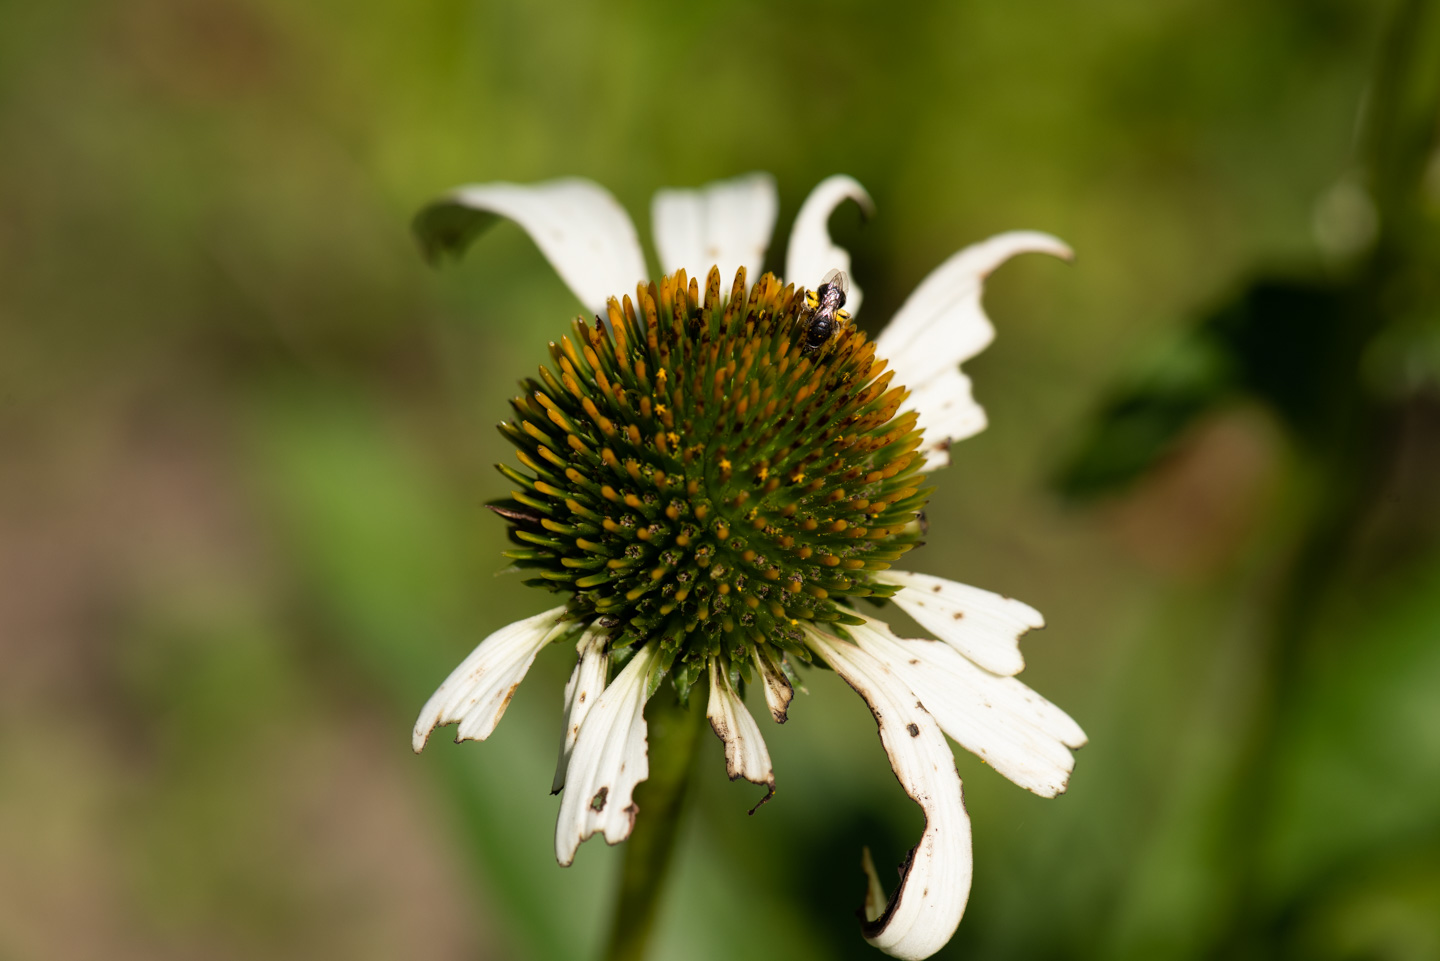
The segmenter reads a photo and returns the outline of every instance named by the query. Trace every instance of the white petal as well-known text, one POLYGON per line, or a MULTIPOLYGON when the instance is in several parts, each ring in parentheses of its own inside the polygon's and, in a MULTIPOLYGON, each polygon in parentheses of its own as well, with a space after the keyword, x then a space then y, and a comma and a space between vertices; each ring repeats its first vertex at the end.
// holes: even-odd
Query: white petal
POLYGON ((910 360, 917 382, 975 356, 993 340, 994 329, 981 304, 984 278, 1013 256, 1028 252, 1047 253, 1066 260, 1074 258, 1069 247, 1051 235, 1032 231, 1016 231, 995 236, 960 250, 932 271, 915 289, 877 339, 877 355, 892 358, 905 354, 910 360))
POLYGON ((600 831, 609 845, 619 843, 630 835, 638 809, 632 800, 635 786, 648 777, 647 727, 643 715, 649 677, 659 652, 659 643, 650 643, 638 650, 611 684, 604 689, 582 725, 573 750, 565 780, 557 826, 555 849, 557 861, 564 867, 572 863, 579 843, 600 831))
POLYGON ((773 663, 756 647, 754 651, 755 661, 762 680, 767 705, 776 723, 785 723, 788 716, 788 707, 794 695, 793 687, 778 666, 773 663))
POLYGON ((431 258, 441 253, 459 252, 497 216, 511 219, 526 231, 579 300, 592 312, 604 314, 607 297, 629 293, 648 274, 636 232, 630 217, 610 193, 590 180, 569 178, 528 185, 497 183, 461 186, 420 213, 414 226, 431 258))
POLYGON ((663 271, 668 274, 683 268, 703 286, 711 266, 718 265, 723 289, 728 290, 738 268, 744 266, 750 283, 759 278, 775 223, 778 204, 774 179, 766 173, 755 173, 728 180, 715 182, 697 190, 664 189, 657 192, 651 206, 656 247, 663 271))
POLYGON ((1067 245, 1046 233, 1019 231, 999 235, 959 251, 930 273, 905 302, 876 340, 876 355, 888 359, 896 375, 895 383, 909 387, 912 394, 902 410, 914 409, 920 412, 920 425, 926 429, 926 448, 937 452, 927 465, 931 469, 949 463, 944 445, 977 432, 985 426, 984 413, 971 398, 969 382, 955 368, 984 349, 994 337, 994 328, 982 308, 983 280, 1010 257, 1027 252, 1047 253, 1068 260, 1074 255, 1067 245))
MULTIPOLYGON (((902 865, 900 886, 880 913, 870 910, 862 929, 869 943, 893 956, 906 959, 925 959, 947 944, 962 917, 969 892, 972 870, 970 821, 964 807, 962 787, 949 746, 935 717, 922 705, 905 681, 861 648, 812 629, 806 632, 811 648, 867 701, 876 719, 882 741, 898 781, 923 810, 927 821, 920 841, 902 865)), ((871 874, 872 892, 877 883, 871 874)))
POLYGON ((578 661, 565 688, 565 725, 551 794, 558 793, 564 786, 567 767, 581 726, 605 686, 609 659, 605 649, 607 633, 592 627, 584 632, 577 643, 578 661))
POLYGON ((720 667, 717 658, 712 658, 709 665, 710 691, 707 709, 707 717, 713 730, 725 745, 727 774, 731 780, 743 778, 753 783, 766 785, 773 794, 775 779, 772 762, 757 723, 731 685, 725 670, 720 667))
MULTIPOLYGON (((851 262, 849 253, 831 241, 828 226, 829 218, 835 209, 847 199, 856 200, 866 218, 873 213, 874 205, 866 190, 854 179, 845 175, 834 175, 824 180, 813 189, 798 212, 788 246, 785 281, 814 289, 831 269, 839 269, 849 274, 851 262)), ((853 277, 848 277, 849 291, 845 307, 852 315, 858 312, 863 296, 853 277)))
POLYGON ((848 628, 858 645, 908 685, 949 736, 1016 784, 1042 796, 1052 797, 1064 792, 1075 761, 1069 749, 1085 745, 1086 734, 1065 713, 1013 677, 1001 677, 981 669, 947 645, 938 641, 898 639, 883 622, 867 617, 868 625, 848 628))
POLYGON ((900 408, 900 412, 919 411, 918 426, 926 432, 919 451, 927 458, 921 471, 929 471, 950 465, 950 445, 980 432, 988 425, 985 411, 974 401, 970 378, 957 369, 951 368, 942 372, 917 388, 912 388, 910 395, 900 408))
POLYGON ((891 570, 875 575, 881 582, 899 585, 903 588, 892 597, 893 601, 921 625, 987 671, 1000 675, 1014 675, 1023 670, 1024 662, 1019 649, 1019 637, 1028 631, 1044 627, 1044 619, 1034 608, 1011 598, 931 575, 891 570))
POLYGON ((481 642, 445 680, 422 708, 413 731, 412 746, 416 754, 421 751, 434 727, 460 721, 456 742, 466 739, 484 740, 492 733, 508 706, 510 700, 540 650, 569 625, 559 620, 566 610, 561 606, 501 628, 481 642))

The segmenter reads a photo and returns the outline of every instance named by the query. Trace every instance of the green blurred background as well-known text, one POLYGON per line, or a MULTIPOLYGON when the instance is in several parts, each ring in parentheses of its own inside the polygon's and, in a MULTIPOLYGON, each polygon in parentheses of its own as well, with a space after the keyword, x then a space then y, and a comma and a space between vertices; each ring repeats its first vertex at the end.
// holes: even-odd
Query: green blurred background
MULTIPOLYGON (((587 175, 614 190, 647 240, 650 193, 761 168, 775 173, 782 198, 773 269, 801 199, 823 175, 850 172, 871 190, 879 215, 837 212, 833 233, 852 250, 872 332, 929 270, 961 245, 1012 227, 1053 231, 1079 251, 1076 265, 1023 257, 994 276, 986 300, 1000 336, 968 369, 992 427, 958 447, 930 509, 931 539, 913 566, 1022 598, 1047 614, 1049 629, 1026 638, 1027 682, 1071 712, 1090 733, 1067 796, 1044 802, 958 755, 975 830, 975 885, 965 921, 942 957, 1440 959, 1440 406, 1434 225, 1440 176, 1429 137, 1367 155, 1365 124, 1390 115, 1376 65, 1407 62, 1384 44, 1401 5, 1373 0, 712 4, 160 0, 0 0, 0 959, 597 958, 621 853, 592 840, 569 870, 554 865, 551 782, 569 654, 546 652, 490 742, 409 753, 409 728, 424 697, 482 636, 548 601, 501 576, 504 526, 481 506, 508 488, 490 465, 511 456, 492 425, 578 307, 526 236, 502 224, 454 268, 424 267, 407 225, 419 206, 458 182, 587 175), (1196 325, 1279 276, 1335 308, 1256 308, 1236 323, 1284 335, 1262 356, 1196 325), (1278 403, 1268 376, 1309 385, 1278 403)), ((864 704, 830 674, 812 673, 784 728, 766 725, 780 793, 752 818, 758 788, 726 781, 719 742, 708 736, 655 958, 873 958, 857 931, 862 843, 893 864, 919 835, 921 816, 893 780, 864 704)), ((1433 132, 1426 72, 1396 80, 1413 127, 1433 132)))

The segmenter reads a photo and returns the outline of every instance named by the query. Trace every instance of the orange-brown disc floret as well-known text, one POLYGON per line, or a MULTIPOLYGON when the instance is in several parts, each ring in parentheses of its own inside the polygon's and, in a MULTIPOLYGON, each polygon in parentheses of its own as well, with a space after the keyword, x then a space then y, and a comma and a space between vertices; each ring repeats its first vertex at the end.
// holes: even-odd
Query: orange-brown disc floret
POLYGON ((808 315, 803 293, 767 274, 749 288, 743 267, 724 297, 718 269, 711 268, 704 291, 682 271, 637 289, 635 299, 610 300, 607 318, 574 321, 572 335, 550 345, 552 360, 512 403, 516 417, 499 428, 516 446, 521 468, 498 467, 516 485, 509 498, 490 505, 511 523, 512 559, 535 583, 570 593, 570 614, 607 629, 617 657, 636 644, 656 640, 682 697, 717 653, 747 665, 755 648, 774 662, 782 650, 808 661, 797 622, 859 623, 849 606, 852 597, 890 595, 894 589, 871 578, 918 542, 917 517, 927 498, 914 413, 897 413, 906 396, 862 332, 848 326, 813 353, 804 351, 801 338, 808 315))

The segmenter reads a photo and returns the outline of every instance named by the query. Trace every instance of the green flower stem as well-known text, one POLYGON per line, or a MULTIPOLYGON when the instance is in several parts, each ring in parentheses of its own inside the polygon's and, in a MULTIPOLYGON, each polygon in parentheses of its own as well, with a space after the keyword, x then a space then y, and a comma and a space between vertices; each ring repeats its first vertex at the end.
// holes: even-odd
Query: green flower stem
POLYGON ((654 696, 647 707, 649 778, 637 786, 633 798, 639 810, 634 829, 624 846, 625 854, 609 943, 604 957, 609 961, 643 961, 650 942, 684 808, 692 761, 698 749, 701 730, 705 727, 704 688, 699 684, 691 695, 689 708, 680 705, 667 684, 654 696))

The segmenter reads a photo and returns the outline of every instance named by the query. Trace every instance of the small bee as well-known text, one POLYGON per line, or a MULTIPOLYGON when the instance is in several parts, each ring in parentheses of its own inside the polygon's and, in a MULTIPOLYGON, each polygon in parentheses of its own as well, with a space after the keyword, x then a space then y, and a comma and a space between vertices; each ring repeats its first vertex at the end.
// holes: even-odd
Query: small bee
POLYGON ((806 307, 811 313, 802 337, 802 351, 807 354, 819 349, 850 319, 850 314, 843 309, 848 291, 848 282, 845 272, 835 269, 826 274, 817 290, 807 290, 805 295, 806 307))

